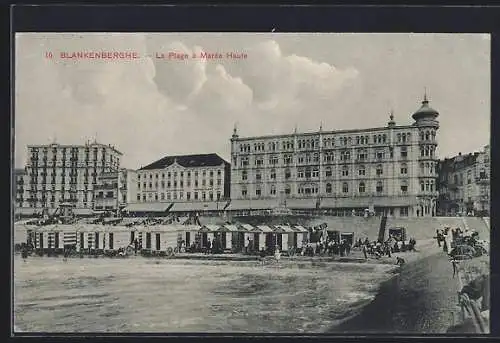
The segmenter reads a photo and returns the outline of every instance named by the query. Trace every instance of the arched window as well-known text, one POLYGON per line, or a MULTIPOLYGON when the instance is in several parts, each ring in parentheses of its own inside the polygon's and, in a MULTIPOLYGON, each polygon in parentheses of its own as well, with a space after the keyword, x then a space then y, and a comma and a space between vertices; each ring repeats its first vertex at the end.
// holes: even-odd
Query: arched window
POLYGON ((387 137, 385 133, 382 137, 383 143, 386 143, 387 137))
POLYGON ((406 175, 408 172, 408 167, 406 163, 402 163, 401 165, 400 172, 402 175, 406 175))
POLYGON ((276 171, 275 169, 271 169, 270 174, 270 178, 272 179, 276 179, 276 171))
POLYGON ((262 196, 261 195, 261 190, 260 186, 257 186, 255 190, 255 195, 258 197, 262 196))
POLYGON ((364 165, 360 165, 358 171, 358 175, 361 176, 365 176, 366 170, 364 165))
POLYGON ((378 143, 381 143, 382 141, 382 136, 380 135, 378 135, 377 138, 378 143))
POLYGON ((420 133, 420 140, 423 141, 424 139, 424 133, 422 130, 420 133))
POLYGON ((411 138, 411 134, 409 133, 406 134, 407 138, 408 143, 409 142, 411 138))
POLYGON ((364 182, 360 182, 359 184, 358 191, 359 189, 359 193, 364 193, 365 191, 365 184, 364 182))
POLYGON ((247 180, 248 175, 246 170, 243 170, 242 173, 242 180, 247 180))
POLYGON ((424 181, 421 181, 420 183, 422 193, 424 190, 425 192, 425 186, 424 181))
POLYGON ((429 148, 427 145, 425 148, 425 156, 429 156, 429 148))
POLYGON ((434 192, 434 181, 431 180, 430 183, 430 191, 433 192, 434 192))
POLYGON ((347 176, 349 175, 349 171, 348 166, 344 165, 342 168, 342 176, 347 176))
POLYGON ((379 176, 383 174, 383 168, 381 164, 380 164, 376 166, 376 175, 379 176))
POLYGON ((381 181, 378 181, 376 185, 376 192, 379 193, 383 192, 383 185, 381 181))
POLYGON ((285 169, 285 179, 289 179, 291 177, 291 173, 290 169, 286 168, 288 169, 285 169))
POLYGON ((342 189, 343 193, 348 193, 349 191, 349 187, 347 182, 344 182, 342 185, 342 189))
MULTIPOLYGON (((401 135, 399 132, 397 135, 397 142, 401 142, 401 135)), ((403 136, 404 138, 404 135, 403 136)))
POLYGON ((327 183, 326 186, 326 193, 332 193, 332 185, 331 183, 327 183))
POLYGON ((426 181, 425 187, 425 191, 429 191, 430 188, 429 187, 430 183, 429 185, 429 181, 426 181))
POLYGON ((271 195, 275 195, 276 193, 276 187, 275 185, 271 185, 270 193, 271 195))
POLYGON ((424 163, 420 163, 420 173, 423 174, 424 174, 424 163))
POLYGON ((285 185, 285 194, 291 194, 291 186, 289 185, 285 185))
POLYGON ((325 174, 326 177, 332 177, 332 171, 331 167, 326 167, 325 174))
POLYGON ((420 148, 421 156, 422 158, 424 155, 424 148, 422 147, 420 148))
POLYGON ((404 194, 405 193, 408 191, 408 182, 406 180, 402 180, 401 183, 401 190, 404 194))
POLYGON ((425 140, 428 140, 426 141, 430 140, 430 135, 429 131, 426 131, 425 136, 425 140))
POLYGON ((427 161, 427 163, 425 163, 425 172, 426 174, 429 173, 430 169, 430 165, 427 161))

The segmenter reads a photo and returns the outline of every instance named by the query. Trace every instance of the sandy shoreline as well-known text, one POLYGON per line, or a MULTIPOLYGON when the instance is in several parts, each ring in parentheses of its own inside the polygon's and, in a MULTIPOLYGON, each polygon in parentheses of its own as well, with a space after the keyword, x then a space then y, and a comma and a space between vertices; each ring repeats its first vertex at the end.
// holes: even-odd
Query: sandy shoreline
POLYGON ((458 280, 452 277, 452 269, 447 254, 437 249, 426 250, 420 258, 415 258, 401 269, 400 272, 382 283, 374 300, 363 308, 360 313, 345 320, 339 324, 329 329, 328 332, 335 333, 396 333, 441 334, 446 333, 449 328, 457 323, 459 310, 457 294, 458 290, 458 280))

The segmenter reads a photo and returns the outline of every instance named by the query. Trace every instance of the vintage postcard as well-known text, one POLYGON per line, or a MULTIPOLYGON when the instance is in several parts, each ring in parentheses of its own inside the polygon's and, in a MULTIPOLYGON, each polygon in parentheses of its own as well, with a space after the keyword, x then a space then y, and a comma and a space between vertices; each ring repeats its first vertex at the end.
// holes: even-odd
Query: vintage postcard
POLYGON ((490 38, 488 34, 401 34, 197 33, 16 33, 15 38, 15 134, 13 181, 14 228, 13 325, 16 333, 327 333, 338 334, 401 333, 424 334, 453 333, 489 334, 490 168, 490 38))

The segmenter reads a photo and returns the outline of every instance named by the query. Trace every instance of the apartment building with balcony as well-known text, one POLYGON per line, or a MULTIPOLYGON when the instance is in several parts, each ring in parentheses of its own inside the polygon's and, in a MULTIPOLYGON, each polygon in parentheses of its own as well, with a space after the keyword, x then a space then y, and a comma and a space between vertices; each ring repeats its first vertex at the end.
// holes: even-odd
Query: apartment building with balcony
POLYGON ((94 191, 100 175, 120 170, 120 160, 122 153, 112 146, 95 142, 82 145, 63 145, 55 143, 47 145, 31 145, 27 147, 28 157, 23 178, 23 192, 16 197, 18 208, 24 212, 41 212, 36 209, 55 209, 62 203, 72 203, 75 209, 93 210, 95 204, 94 191))
POLYGON ((485 146, 483 151, 466 154, 460 153, 456 156, 442 160, 439 164, 439 212, 443 215, 480 215, 487 216, 490 212, 490 146, 485 146))
POLYGON ((94 211, 109 211, 116 212, 126 207, 130 203, 132 202, 136 195, 137 179, 137 174, 135 170, 122 168, 118 171, 108 172, 101 174, 98 178, 96 186, 94 188, 94 211))

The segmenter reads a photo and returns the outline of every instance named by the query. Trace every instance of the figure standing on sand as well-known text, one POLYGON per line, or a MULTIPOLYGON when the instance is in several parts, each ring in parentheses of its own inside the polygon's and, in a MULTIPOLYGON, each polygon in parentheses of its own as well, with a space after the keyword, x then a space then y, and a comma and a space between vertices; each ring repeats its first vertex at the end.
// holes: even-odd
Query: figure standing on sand
POLYGON ((362 249, 364 256, 365 260, 367 260, 367 245, 365 244, 362 245, 362 249))
POLYGON ((438 247, 441 247, 441 242, 443 239, 441 232, 439 229, 436 229, 436 238, 438 245, 438 247))

